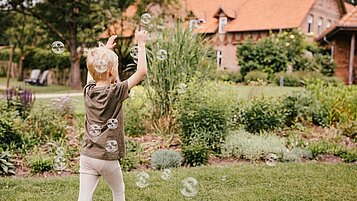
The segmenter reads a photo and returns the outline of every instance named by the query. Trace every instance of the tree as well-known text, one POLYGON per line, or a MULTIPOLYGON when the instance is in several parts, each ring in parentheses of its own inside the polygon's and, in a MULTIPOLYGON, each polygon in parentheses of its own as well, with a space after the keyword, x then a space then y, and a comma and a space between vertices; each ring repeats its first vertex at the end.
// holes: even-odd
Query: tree
POLYGON ((36 0, 9 0, 1 7, 11 10, 36 18, 48 29, 52 37, 56 38, 64 43, 66 48, 70 53, 71 68, 70 75, 71 88, 76 89, 80 89, 82 86, 80 72, 80 59, 83 54, 86 44, 96 40, 99 33, 105 29, 105 25, 112 19, 115 19, 116 15, 124 10, 135 1, 133 0, 118 0, 108 1, 104 0, 100 1, 96 0, 65 0, 61 1, 53 0, 46 0, 40 1, 36 0), (115 9, 115 6, 119 6, 119 9, 115 9))

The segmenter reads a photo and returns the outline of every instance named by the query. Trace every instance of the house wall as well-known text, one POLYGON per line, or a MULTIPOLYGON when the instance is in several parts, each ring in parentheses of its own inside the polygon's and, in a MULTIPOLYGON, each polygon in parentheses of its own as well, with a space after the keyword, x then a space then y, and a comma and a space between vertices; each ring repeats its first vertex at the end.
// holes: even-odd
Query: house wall
POLYGON ((313 30, 314 36, 317 36, 321 34, 318 34, 318 20, 321 16, 323 20, 322 31, 322 32, 327 29, 326 24, 327 26, 327 22, 329 19, 333 22, 331 23, 334 24, 338 22, 341 16, 340 15, 338 6, 336 0, 315 0, 315 1, 312 7, 309 11, 305 18, 300 26, 300 27, 304 33, 308 33, 308 17, 311 13, 312 14, 314 18, 313 23, 313 30))
MULTIPOLYGON (((340 34, 339 34, 334 38, 333 45, 335 49, 333 57, 337 65, 335 69, 335 76, 336 76, 342 79, 346 84, 348 83, 349 73, 349 67, 350 51, 351 39, 352 33, 345 32, 340 34)), ((355 45, 354 68, 354 83, 356 83, 357 82, 356 78, 357 68, 357 59, 356 55, 357 47, 357 41, 355 45)))

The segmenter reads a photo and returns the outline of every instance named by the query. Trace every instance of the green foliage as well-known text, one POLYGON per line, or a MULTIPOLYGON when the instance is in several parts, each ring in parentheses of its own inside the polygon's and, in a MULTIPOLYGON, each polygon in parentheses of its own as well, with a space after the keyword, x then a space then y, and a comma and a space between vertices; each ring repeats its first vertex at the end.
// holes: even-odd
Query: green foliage
POLYGON ((129 97, 129 99, 124 102, 125 109, 124 116, 125 122, 124 127, 125 125, 125 131, 126 135, 131 136, 138 136, 146 134, 145 125, 147 119, 148 121, 149 111, 149 107, 146 95, 143 87, 139 86, 138 86, 131 90, 129 97))
POLYGON ((289 73, 283 72, 275 73, 275 76, 273 82, 278 85, 280 84, 280 76, 284 77, 284 86, 294 86, 292 87, 304 86, 307 81, 308 83, 308 80, 315 79, 320 79, 326 81, 326 82, 336 86, 337 85, 341 84, 342 82, 339 78, 333 77, 327 77, 322 74, 317 72, 305 71, 294 71, 296 72, 289 73))
POLYGON ((151 165, 153 169, 165 169, 172 168, 180 166, 181 162, 181 156, 176 152, 172 150, 158 150, 153 153, 151 157, 151 165))
POLYGON ((188 84, 189 85, 186 92, 180 96, 180 98, 177 104, 177 121, 181 131, 179 136, 184 144, 189 144, 194 141, 206 145, 212 150, 219 152, 219 146, 224 140, 228 132, 229 123, 231 116, 230 105, 233 105, 233 97, 225 91, 222 91, 217 83, 208 81, 200 81, 196 80, 188 84))
POLYGON ((348 122, 343 125, 342 128, 343 135, 344 135, 351 138, 356 144, 357 142, 357 121, 351 121, 353 122, 348 122))
POLYGON ((140 155, 142 151, 142 147, 141 147, 140 143, 127 139, 125 139, 126 152, 126 156, 125 158, 121 158, 120 157, 119 162, 123 171, 129 171, 136 168, 137 166, 140 162, 140 155))
POLYGON ((232 131, 228 136, 225 142, 221 145, 222 155, 226 157, 237 157, 252 160, 259 160, 265 157, 267 154, 272 153, 276 154, 280 159, 286 149, 285 147, 285 143, 284 139, 279 137, 275 135, 268 134, 260 135, 254 135, 241 129, 237 131, 232 131))
POLYGON ((303 148, 298 147, 292 148, 294 149, 284 151, 283 156, 283 160, 286 161, 299 161, 303 158, 308 159, 312 158, 312 154, 311 151, 308 150, 303 148))
POLYGON ((302 32, 298 30, 293 30, 289 32, 271 33, 269 36, 262 39, 255 43, 248 41, 237 47, 237 57, 241 67, 240 71, 244 77, 249 71, 258 70, 268 73, 269 77, 272 77, 274 73, 283 71, 286 72, 289 65, 292 65, 294 71, 319 71, 326 75, 333 76, 333 70, 335 66, 333 62, 331 62, 331 57, 324 52, 314 43, 307 43, 302 32), (308 50, 314 51, 312 53, 312 57, 306 56, 308 50))
POLYGON ((0 176, 5 175, 15 174, 15 167, 12 160, 12 155, 7 151, 1 151, 0 156, 0 176))
POLYGON ((220 71, 216 71, 215 76, 217 78, 220 80, 225 81, 227 81, 235 83, 239 83, 243 81, 243 78, 240 72, 230 71, 222 70, 218 70, 220 71))
POLYGON ((268 74, 261 71, 255 70, 248 72, 245 76, 244 78, 245 82, 250 83, 248 82, 255 81, 262 81, 267 82, 268 80, 268 74))
POLYGON ((67 115, 71 115, 73 116, 75 112, 75 103, 78 101, 75 99, 71 98, 68 96, 64 96, 57 98, 53 98, 51 103, 53 108, 56 110, 59 115, 63 116, 67 115))
POLYGON ((21 147, 22 143, 23 145, 22 135, 21 131, 19 129, 21 125, 21 121, 22 121, 17 111, 15 111, 12 109, 8 109, 7 106, 6 102, 4 100, 0 100, 0 149, 6 149, 4 150, 11 149, 21 147))
POLYGON ((23 119, 27 118, 32 108, 35 101, 35 97, 34 93, 30 90, 21 88, 22 87, 15 87, 7 89, 6 89, 3 95, 4 98, 7 102, 7 107, 16 110, 23 119))
POLYGON ((150 50, 148 60, 149 58, 148 73, 146 83, 149 100, 153 103, 153 114, 155 119, 165 115, 169 115, 172 113, 174 104, 178 98, 177 88, 181 82, 187 84, 194 76, 201 75, 201 79, 205 79, 210 75, 214 65, 214 60, 212 56, 214 51, 205 40, 203 36, 198 34, 194 35, 187 29, 183 27, 182 23, 177 23, 175 27, 163 31, 162 37, 152 43, 149 43, 148 47, 150 50), (167 50, 167 59, 163 60, 158 60, 156 54, 159 49, 167 50))
POLYGON ((205 165, 208 163, 209 155, 209 151, 207 147, 203 144, 195 143, 191 143, 193 144, 185 145, 183 146, 181 151, 184 159, 184 164, 194 167, 195 166, 205 165))
POLYGON ((31 172, 35 173, 39 173, 47 171, 49 171, 52 169, 53 161, 54 160, 49 157, 41 154, 34 154, 36 155, 32 155, 27 158, 27 163, 31 169, 31 172))
POLYGON ((341 157, 344 161, 345 162, 353 162, 357 161, 357 149, 355 148, 348 148, 340 144, 326 141, 315 141, 317 142, 312 142, 308 147, 314 157, 316 157, 321 154, 328 154, 337 156, 341 157))
POLYGON ((259 133, 265 131, 269 131, 283 126, 284 121, 285 119, 285 115, 278 103, 271 99, 260 99, 256 98, 244 109, 240 110, 239 116, 239 120, 244 126, 247 131, 253 133, 259 133))

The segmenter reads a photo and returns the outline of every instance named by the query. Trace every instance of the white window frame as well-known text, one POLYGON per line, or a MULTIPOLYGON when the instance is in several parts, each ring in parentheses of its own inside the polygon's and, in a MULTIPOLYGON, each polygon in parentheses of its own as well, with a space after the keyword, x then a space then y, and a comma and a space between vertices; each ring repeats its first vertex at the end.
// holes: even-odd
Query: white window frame
POLYGON ((308 17, 308 31, 306 32, 310 33, 313 33, 313 29, 314 17, 311 13, 308 17))
POLYGON ((318 26, 318 32, 317 30, 318 34, 321 34, 323 30, 323 18, 321 17, 318 18, 318 24, 317 22, 318 26))
POLYGON ((221 67, 222 65, 222 51, 220 50, 216 50, 216 58, 217 56, 216 62, 218 67, 221 67))
POLYGON ((224 26, 227 25, 228 21, 227 17, 220 17, 219 20, 219 33, 222 33, 220 34, 225 33, 227 32, 224 30, 224 26))
POLYGON ((196 20, 190 20, 189 27, 190 31, 191 31, 195 28, 196 24, 196 20))

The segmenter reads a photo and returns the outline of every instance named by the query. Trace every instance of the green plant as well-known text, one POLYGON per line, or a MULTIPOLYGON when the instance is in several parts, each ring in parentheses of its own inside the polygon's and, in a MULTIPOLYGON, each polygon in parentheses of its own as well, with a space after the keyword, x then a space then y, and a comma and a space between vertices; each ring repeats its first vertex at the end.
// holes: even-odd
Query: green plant
POLYGON ((219 152, 220 145, 224 140, 228 132, 229 124, 231 117, 231 110, 230 106, 232 106, 234 100, 231 94, 221 90, 220 86, 215 82, 195 80, 188 84, 186 92, 180 96, 180 98, 177 104, 176 118, 180 129, 180 138, 185 145, 189 144, 193 141, 207 145, 208 148, 214 151, 219 152))
POLYGON ((250 83, 248 82, 255 81, 262 81, 267 82, 268 80, 268 74, 261 71, 253 70, 255 71, 251 71, 247 73, 244 77, 245 82, 250 83))
POLYGON ((172 150, 158 150, 153 153, 151 157, 151 165, 153 169, 164 169, 176 167, 180 166, 181 162, 181 158, 179 154, 176 152, 172 150))
POLYGON ((209 151, 207 147, 203 144, 195 143, 191 143, 193 144, 185 145, 183 146, 181 151, 184 159, 184 164, 191 166, 195 166, 206 165, 208 162, 209 155, 209 151))
POLYGON ((259 99, 255 98, 250 105, 246 108, 241 110, 238 116, 240 122, 248 132, 255 133, 259 133, 265 131, 269 131, 278 128, 282 126, 285 120, 285 116, 284 111, 281 111, 281 107, 278 103, 271 99, 259 99))
POLYGON ((5 90, 3 96, 4 98, 7 102, 7 107, 15 109, 24 120, 29 114, 31 110, 35 100, 35 96, 33 92, 31 90, 20 88, 22 87, 12 87, 14 88, 9 88, 5 90))
POLYGON ((125 124, 125 131, 126 135, 131 136, 138 136, 142 135, 146 133, 145 124, 148 119, 149 113, 149 107, 146 95, 144 91, 144 87, 139 86, 131 90, 128 100, 124 102, 125 110, 124 114, 125 124))
POLYGON ((312 154, 310 150, 305 149, 298 147, 296 147, 290 150, 288 149, 283 152, 283 160, 286 161, 298 161, 302 159, 303 158, 308 159, 312 158, 312 154))
POLYGON ((335 142, 321 141, 315 141, 317 142, 312 142, 308 147, 314 157, 316 157, 321 154, 328 154, 337 156, 341 157, 344 161, 345 162, 353 162, 357 161, 357 149, 355 148, 349 148, 342 146, 342 145, 335 142))
POLYGON ((223 70, 219 70, 215 72, 215 77, 219 79, 219 80, 232 82, 235 83, 239 83, 243 81, 243 77, 240 72, 231 71, 223 70))
POLYGON ((53 161, 50 157, 38 154, 34 154, 36 155, 32 155, 27 158, 27 162, 30 168, 31 168, 31 172, 36 173, 44 172, 46 171, 50 171, 52 168, 53 161))
POLYGON ((15 167, 12 161, 12 155, 7 151, 1 151, 0 156, 0 175, 6 175, 15 174, 15 167))
POLYGON ((137 166, 140 162, 140 155, 142 151, 142 147, 141 147, 140 143, 133 141, 129 139, 125 139, 126 152, 126 156, 125 158, 121 158, 120 157, 119 162, 123 171, 129 171, 136 168, 137 166))
POLYGON ((226 157, 237 157, 252 160, 259 160, 267 155, 267 154, 272 153, 276 154, 280 159, 286 149, 284 139, 279 137, 275 135, 267 134, 258 135, 254 135, 241 129, 237 131, 232 131, 228 136, 225 142, 221 145, 222 155, 226 157))
POLYGON ((62 116, 68 115, 72 116, 74 115, 75 107, 75 103, 78 101, 74 99, 69 97, 70 96, 64 96, 57 98, 53 98, 52 101, 51 105, 57 112, 59 114, 62 116))
POLYGON ((22 134, 20 130, 19 129, 21 125, 22 121, 17 111, 12 108, 7 108, 7 104, 4 100, 0 100, 0 149, 4 149, 5 150, 14 148, 19 147, 21 147, 23 143, 22 134))
POLYGON ((352 121, 347 123, 342 126, 343 135, 344 135, 351 138, 356 144, 357 142, 357 121, 352 121))

